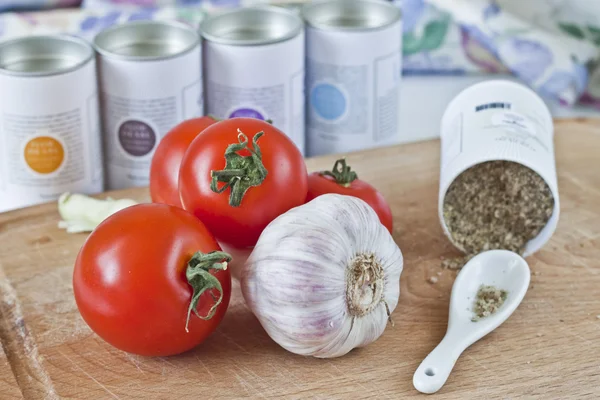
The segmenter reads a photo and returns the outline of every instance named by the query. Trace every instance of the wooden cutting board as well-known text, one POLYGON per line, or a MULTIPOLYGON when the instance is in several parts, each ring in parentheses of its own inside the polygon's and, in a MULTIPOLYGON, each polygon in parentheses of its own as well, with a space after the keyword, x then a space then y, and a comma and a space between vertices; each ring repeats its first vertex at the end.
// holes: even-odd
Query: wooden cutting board
MULTIPOLYGON (((71 286, 72 265, 86 234, 67 234, 56 227, 59 218, 54 203, 0 215, 0 337, 6 356, 0 353, 0 397, 36 399, 146 399, 321 398, 361 398, 392 399, 422 396, 412 387, 412 375, 419 364, 445 334, 449 296, 455 272, 440 269, 440 257, 456 254, 442 233, 437 217, 439 146, 438 140, 349 155, 349 161, 359 174, 382 191, 393 207, 396 240, 406 257, 399 304, 394 313, 395 327, 389 326, 378 342, 337 359, 323 360, 297 356, 287 352, 271 341, 244 303, 236 283, 229 312, 217 331, 204 343, 187 354, 165 358, 147 358, 130 355, 110 347, 89 330, 76 309, 71 286), (436 285, 426 282, 439 271, 443 271, 436 285)), ((556 123, 556 146, 562 211, 558 231, 544 249, 528 259, 533 273, 531 287, 522 305, 504 325, 466 351, 438 397, 453 399, 476 398, 600 398, 600 120, 573 120, 556 123)), ((145 188, 113 193, 114 197, 132 197, 141 201, 149 199, 145 188)), ((309 170, 331 168, 334 156, 308 160, 309 170)))

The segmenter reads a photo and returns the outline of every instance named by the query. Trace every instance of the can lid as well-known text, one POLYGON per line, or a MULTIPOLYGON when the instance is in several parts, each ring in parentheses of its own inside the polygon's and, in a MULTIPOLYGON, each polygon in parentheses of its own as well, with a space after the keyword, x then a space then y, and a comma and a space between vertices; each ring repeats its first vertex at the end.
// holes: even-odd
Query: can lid
POLYGON ((10 40, 0 43, 0 74, 20 76, 46 76, 66 73, 77 69, 93 59, 94 53, 90 44, 84 40, 73 36, 63 35, 48 35, 46 36, 29 36, 10 40))
POLYGON ((199 45, 199 34, 184 24, 173 22, 151 21, 133 21, 108 28, 98 33, 94 39, 94 45, 97 51, 104 57, 135 61, 151 61, 175 57, 188 52, 199 45))
POLYGON ((303 17, 308 25, 314 28, 324 30, 347 31, 358 31, 375 30, 383 28, 398 22, 401 18, 402 14, 400 8, 386 1, 368 0, 327 0, 319 2, 311 3, 305 5, 302 10, 303 17))
POLYGON ((202 37, 209 41, 224 44, 241 46, 264 45, 285 41, 299 35, 303 30, 303 21, 298 15, 281 7, 267 6, 258 6, 254 7, 241 8, 214 15, 203 20, 200 25, 199 30, 202 37))

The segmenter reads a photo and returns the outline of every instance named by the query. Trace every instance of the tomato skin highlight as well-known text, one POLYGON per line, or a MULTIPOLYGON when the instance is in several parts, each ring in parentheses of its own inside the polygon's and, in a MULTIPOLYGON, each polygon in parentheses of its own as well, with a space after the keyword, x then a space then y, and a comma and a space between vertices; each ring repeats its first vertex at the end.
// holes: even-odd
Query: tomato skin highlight
POLYGON ((382 224, 387 228, 390 233, 393 233, 393 219, 391 210, 382 194, 370 184, 364 181, 357 179, 348 184, 348 187, 338 184, 335 179, 329 176, 324 176, 319 172, 313 172, 308 177, 308 192, 306 202, 310 201, 319 196, 324 194, 331 193, 353 196, 361 199, 371 206, 377 214, 382 224))
POLYGON ((168 204, 182 208, 178 189, 179 171, 184 154, 191 143, 201 132, 209 126, 218 121, 209 116, 204 116, 184 121, 173 128, 162 138, 157 147, 153 156, 150 169, 150 193, 152 202, 168 204))
MULTIPOLYGON (((189 323, 189 334, 186 330, 187 313, 193 291, 185 276, 187 263, 196 251, 207 252, 221 249, 213 236, 194 216, 179 208, 162 204, 140 204, 123 209, 102 222, 89 236, 79 253, 74 267, 73 284, 76 303, 83 318, 93 331, 111 345, 126 352, 147 356, 167 356, 182 353, 196 346, 207 338, 216 328, 221 321, 229 304, 231 289, 231 278, 228 270, 209 272, 221 282, 223 293, 223 300, 210 320, 203 320, 192 314, 189 323)), ((201 296, 197 309, 200 315, 207 315, 214 301, 211 295, 219 296, 219 292, 213 288, 201 296)))
MULTIPOLYGON (((254 246, 263 230, 273 219, 292 208, 301 205, 305 202, 307 191, 307 172, 303 157, 292 141, 282 132, 267 122, 250 118, 233 118, 216 123, 209 127, 193 141, 183 159, 180 172, 179 185, 180 195, 184 208, 198 217, 209 229, 219 241, 237 248, 254 246), (235 207, 229 204, 230 188, 221 193, 216 193, 211 190, 211 171, 223 170, 226 165, 224 154, 230 144, 239 143, 238 129, 246 135, 251 146, 253 137, 262 130, 265 134, 257 141, 262 157, 262 162, 267 171, 267 175, 260 185, 251 187, 245 193, 239 206, 235 207)), ((237 153, 245 157, 251 155, 247 150, 242 150, 237 153)), ((218 183, 221 188, 225 183, 218 183)))

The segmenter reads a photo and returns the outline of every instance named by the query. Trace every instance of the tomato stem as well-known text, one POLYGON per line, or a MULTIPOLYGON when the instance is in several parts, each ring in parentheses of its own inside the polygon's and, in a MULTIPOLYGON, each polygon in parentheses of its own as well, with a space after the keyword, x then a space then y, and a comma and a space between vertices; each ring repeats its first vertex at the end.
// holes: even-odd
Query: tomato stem
POLYGON ((320 175, 325 176, 329 176, 333 178, 337 183, 345 187, 350 187, 351 183, 358 178, 358 177, 355 171, 352 171, 350 166, 346 164, 346 158, 341 158, 336 161, 331 171, 324 171, 320 172, 320 175))
POLYGON ((248 137, 238 128, 238 139, 239 143, 230 144, 227 148, 224 155, 227 164, 223 170, 211 170, 211 190, 216 193, 221 193, 230 188, 229 204, 233 207, 239 207, 242 200, 249 187, 258 186, 263 182, 267 175, 267 171, 262 162, 262 154, 257 143, 258 139, 265 133, 261 131, 255 134, 252 140, 252 146, 248 146, 248 137), (246 150, 251 154, 248 156, 242 156, 236 152, 246 150), (219 188, 218 182, 226 183, 219 188))
POLYGON ((231 256, 227 253, 220 251, 213 251, 208 253, 196 252, 189 261, 186 271, 186 277, 190 285, 193 289, 193 294, 188 309, 185 330, 189 332, 188 327, 192 311, 198 317, 204 320, 208 320, 212 318, 216 312, 217 307, 221 304, 223 297, 223 290, 220 281, 214 276, 210 274, 210 270, 227 270, 227 263, 231 261, 231 256), (196 310, 200 296, 205 292, 212 289, 216 289, 219 293, 218 299, 213 295, 215 302, 205 317, 201 316, 196 310))
MULTIPOLYGON (((230 179, 235 177, 238 178, 243 178, 246 173, 247 172, 243 169, 233 169, 227 170, 214 171, 211 171, 211 178, 215 178, 219 181, 224 181, 229 182, 230 179)), ((219 193, 223 191, 220 189, 220 191, 219 193)))

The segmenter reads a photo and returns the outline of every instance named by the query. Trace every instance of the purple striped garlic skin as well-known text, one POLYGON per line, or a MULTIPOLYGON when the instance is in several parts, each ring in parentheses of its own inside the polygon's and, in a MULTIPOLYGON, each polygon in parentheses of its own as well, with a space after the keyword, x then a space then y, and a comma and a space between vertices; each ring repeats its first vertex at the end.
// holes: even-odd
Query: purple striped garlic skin
POLYGON ((241 283, 244 298, 270 337, 285 349, 296 354, 325 358, 342 356, 354 348, 369 345, 381 336, 398 302, 400 288, 399 283, 403 265, 402 253, 371 207, 358 198, 334 194, 328 194, 319 197, 280 216, 267 226, 243 268, 241 283))

